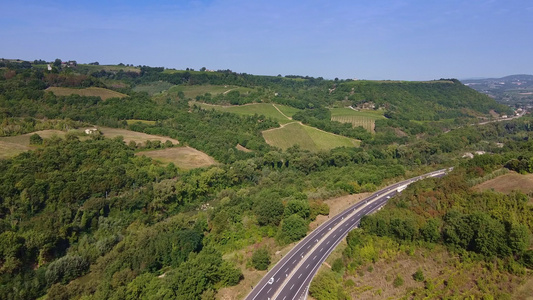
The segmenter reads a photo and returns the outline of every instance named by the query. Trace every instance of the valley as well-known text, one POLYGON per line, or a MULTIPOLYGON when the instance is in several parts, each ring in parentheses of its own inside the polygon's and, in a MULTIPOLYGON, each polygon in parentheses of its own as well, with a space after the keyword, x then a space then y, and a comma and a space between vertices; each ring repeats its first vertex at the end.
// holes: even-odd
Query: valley
MULTIPOLYGON (((442 298, 458 296, 483 299, 527 299, 533 266, 531 188, 533 118, 526 112, 518 118, 482 123, 513 112, 515 108, 502 104, 454 79, 427 81, 383 81, 315 78, 307 76, 270 76, 239 73, 228 70, 178 70, 161 67, 0 60, 0 299, 244 299, 254 286, 271 286, 263 276, 288 254, 326 228, 324 244, 343 229, 330 248, 308 247, 322 253, 314 278, 299 271, 287 273, 287 284, 270 289, 268 298, 278 293, 281 300, 296 288, 318 300, 362 298, 442 298), (405 185, 393 185, 434 171, 454 167, 447 175, 427 178, 405 185), (364 212, 355 219, 342 213, 348 206, 364 212), (330 233, 326 225, 337 220, 341 218, 330 233)), ((307 252, 300 259, 314 260, 307 252)))

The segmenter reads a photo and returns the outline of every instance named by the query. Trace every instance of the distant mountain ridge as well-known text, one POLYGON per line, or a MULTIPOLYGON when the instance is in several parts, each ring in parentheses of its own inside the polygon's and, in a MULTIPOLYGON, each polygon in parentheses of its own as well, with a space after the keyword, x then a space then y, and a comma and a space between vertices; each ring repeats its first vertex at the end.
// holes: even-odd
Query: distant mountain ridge
POLYGON ((468 79, 460 80, 463 84, 477 91, 488 95, 494 98, 496 101, 510 105, 521 106, 528 106, 533 105, 533 75, 525 74, 516 74, 498 78, 468 79))
POLYGON ((533 80, 533 75, 525 74, 515 74, 513 75, 509 75, 502 77, 497 78, 491 77, 477 77, 461 79, 460 81, 463 83, 467 83, 480 81, 495 80, 533 80))

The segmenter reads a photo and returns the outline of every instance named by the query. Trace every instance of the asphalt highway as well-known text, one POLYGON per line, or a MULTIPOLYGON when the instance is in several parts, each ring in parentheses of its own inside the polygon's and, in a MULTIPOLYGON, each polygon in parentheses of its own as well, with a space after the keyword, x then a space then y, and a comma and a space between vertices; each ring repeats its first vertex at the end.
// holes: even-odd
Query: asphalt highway
POLYGON ((429 177, 443 177, 449 169, 444 169, 429 173, 396 183, 376 192, 333 217, 313 231, 301 241, 274 266, 253 289, 245 300, 284 300, 305 299, 307 295, 309 284, 323 262, 348 233, 359 224, 362 217, 379 209, 392 197, 403 190, 411 183, 429 177))

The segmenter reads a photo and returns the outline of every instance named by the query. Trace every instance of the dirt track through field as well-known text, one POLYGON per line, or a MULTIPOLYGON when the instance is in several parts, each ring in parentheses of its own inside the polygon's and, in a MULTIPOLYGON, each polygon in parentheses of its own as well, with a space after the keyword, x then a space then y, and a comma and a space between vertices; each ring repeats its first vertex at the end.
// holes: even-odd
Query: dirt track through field
POLYGON ((274 104, 272 104, 275 109, 281 114, 285 117, 290 120, 292 120, 292 118, 286 115, 274 104))

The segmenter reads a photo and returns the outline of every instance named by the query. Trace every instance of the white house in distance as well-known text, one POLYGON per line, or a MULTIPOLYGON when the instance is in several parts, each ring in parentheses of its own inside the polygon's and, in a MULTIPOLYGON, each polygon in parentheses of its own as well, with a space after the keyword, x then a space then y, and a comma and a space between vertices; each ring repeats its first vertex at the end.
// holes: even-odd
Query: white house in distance
POLYGON ((96 128, 88 128, 86 129, 85 130, 85 134, 90 135, 98 132, 98 129, 96 128))

